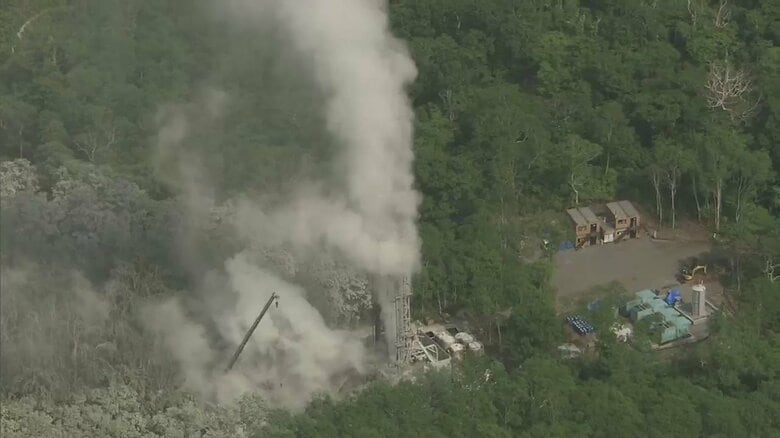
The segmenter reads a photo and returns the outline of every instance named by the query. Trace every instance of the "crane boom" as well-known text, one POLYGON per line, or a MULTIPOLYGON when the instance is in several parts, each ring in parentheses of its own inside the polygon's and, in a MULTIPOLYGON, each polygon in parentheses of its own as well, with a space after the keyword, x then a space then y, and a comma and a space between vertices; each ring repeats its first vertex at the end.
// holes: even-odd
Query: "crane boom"
POLYGON ((242 352, 249 339, 252 335, 261 320, 270 307, 274 300, 276 300, 280 297, 274 292, 266 303, 258 316, 254 322, 245 335, 242 341, 235 352, 226 368, 225 372, 229 372, 235 364, 238 358, 242 352))

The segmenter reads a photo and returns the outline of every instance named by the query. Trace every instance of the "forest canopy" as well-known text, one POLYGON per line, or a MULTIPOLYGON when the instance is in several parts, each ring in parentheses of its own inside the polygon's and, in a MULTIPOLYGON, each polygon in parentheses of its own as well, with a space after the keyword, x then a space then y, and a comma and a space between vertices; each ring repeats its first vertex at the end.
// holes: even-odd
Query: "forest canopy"
MULTIPOLYGON (((246 307, 249 321, 266 296, 242 302, 254 281, 292 289, 278 316, 306 311, 304 333, 332 347, 351 368, 323 353, 311 363, 338 376, 364 364, 353 339, 341 333, 374 320, 376 278, 331 252, 314 252, 305 257, 274 241, 274 231, 256 227, 252 219, 294 197, 302 182, 324 180, 328 194, 342 189, 344 168, 325 108, 333 94, 318 87, 311 59, 285 47, 292 43, 271 19, 233 16, 229 7, 209 0, 18 0, 0 7, 0 230, 0 389, 3 436, 440 436, 775 436, 780 428, 780 102, 780 3, 769 0, 611 1, 391 0, 387 6, 390 28, 414 61, 417 76, 405 86, 413 111, 413 179, 418 193, 419 269, 413 279, 413 311, 416 319, 463 312, 501 331, 502 346, 453 370, 397 384, 376 381, 348 397, 329 395, 330 378, 299 379, 300 388, 245 393, 230 403, 206 404, 199 389, 218 392, 244 383, 215 381, 212 373, 243 322, 211 310, 246 307), (726 256, 728 268, 721 275, 734 311, 718 314, 712 338, 669 358, 606 339, 598 345, 598 356, 564 362, 551 353, 564 340, 551 281, 554 265, 549 257, 526 257, 546 234, 555 243, 571 238, 560 217, 565 207, 629 198, 667 229, 692 220, 713 233, 712 249, 726 256), (167 340, 172 327, 204 335, 167 340), (198 358, 186 368, 177 363, 176 355, 198 358), (311 396, 303 402, 285 396, 302 391, 311 396)), ((274 378, 308 370, 287 364, 268 368, 274 378)))

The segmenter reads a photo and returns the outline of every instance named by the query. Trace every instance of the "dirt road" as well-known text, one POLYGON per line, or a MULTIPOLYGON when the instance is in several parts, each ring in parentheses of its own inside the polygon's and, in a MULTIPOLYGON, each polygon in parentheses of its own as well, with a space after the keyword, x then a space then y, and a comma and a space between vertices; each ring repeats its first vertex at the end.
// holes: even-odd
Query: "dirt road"
POLYGON ((557 268, 552 282, 557 291, 558 299, 569 299, 596 286, 615 281, 622 283, 628 291, 633 292, 648 288, 659 288, 676 283, 676 275, 681 260, 709 250, 709 244, 704 242, 656 241, 643 236, 643 238, 598 246, 588 247, 578 251, 567 251, 556 254, 555 259, 557 268))

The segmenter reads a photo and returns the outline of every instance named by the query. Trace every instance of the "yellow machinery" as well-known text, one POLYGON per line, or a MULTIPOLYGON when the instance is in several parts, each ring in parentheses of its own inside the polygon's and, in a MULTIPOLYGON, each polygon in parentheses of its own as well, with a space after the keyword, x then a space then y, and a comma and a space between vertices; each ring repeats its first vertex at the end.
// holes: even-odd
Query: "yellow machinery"
POLYGON ((706 265, 697 265, 691 269, 685 268, 681 269, 681 276, 685 281, 689 281, 693 279, 695 275, 698 271, 702 271, 706 276, 707 272, 707 268, 706 265))

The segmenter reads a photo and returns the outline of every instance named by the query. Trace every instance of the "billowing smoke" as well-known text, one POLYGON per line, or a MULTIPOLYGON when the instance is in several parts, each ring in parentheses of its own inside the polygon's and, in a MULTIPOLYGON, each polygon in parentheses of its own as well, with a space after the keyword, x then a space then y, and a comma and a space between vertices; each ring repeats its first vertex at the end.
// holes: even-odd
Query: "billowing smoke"
POLYGON ((214 309, 214 322, 222 338, 231 341, 233 349, 240 341, 248 328, 273 291, 279 295, 279 306, 268 311, 261 328, 257 330, 233 370, 226 374, 224 370, 228 357, 212 347, 204 326, 188 319, 179 300, 172 300, 158 306, 150 306, 145 314, 147 322, 158 330, 171 354, 181 364, 186 387, 225 402, 248 390, 262 393, 269 401, 282 406, 300 407, 315 393, 326 392, 339 386, 349 374, 365 372, 366 351, 357 336, 349 332, 329 329, 320 314, 305 300, 303 291, 272 273, 258 267, 249 252, 244 252, 226 262, 225 270, 229 281, 228 287, 237 294, 234 305, 220 309, 214 309))
MULTIPOLYGON (((387 17, 380 2, 361 0, 235 0, 218 4, 226 9, 230 22, 262 26, 273 22, 284 35, 279 39, 288 43, 278 49, 294 51, 312 73, 317 88, 326 97, 323 109, 328 131, 339 148, 335 158, 341 174, 337 181, 312 181, 300 184, 287 202, 270 207, 249 195, 237 197, 235 213, 228 218, 233 231, 246 247, 223 264, 230 300, 210 300, 209 315, 221 338, 236 346, 266 299, 275 291, 281 296, 279 307, 271 310, 248 345, 234 373, 223 375, 215 364, 221 362, 204 327, 193 322, 181 304, 173 301, 149 311, 149 318, 166 336, 192 387, 229 397, 246 390, 263 391, 271 399, 289 406, 301 405, 315 392, 333 390, 347 373, 365 371, 366 354, 354 334, 330 329, 315 308, 306 301, 304 291, 263 263, 260 248, 284 247, 302 259, 316 252, 335 256, 357 270, 377 278, 383 286, 414 273, 419 264, 419 240, 416 224, 419 195, 413 188, 412 111, 404 89, 415 78, 416 70, 403 46, 389 32, 387 17)), ((212 91, 193 105, 167 108, 160 119, 157 162, 168 183, 183 193, 193 224, 200 223, 215 203, 203 159, 187 147, 189 127, 217 119, 227 96, 212 91)), ((384 315, 391 315, 394 287, 373 288, 384 315)), ((394 336, 394 320, 385 318, 386 333, 394 336)), ((194 224, 191 236, 198 233, 194 224)))

